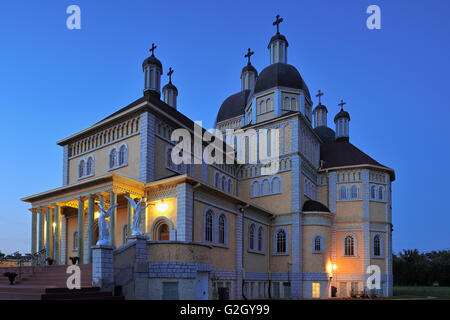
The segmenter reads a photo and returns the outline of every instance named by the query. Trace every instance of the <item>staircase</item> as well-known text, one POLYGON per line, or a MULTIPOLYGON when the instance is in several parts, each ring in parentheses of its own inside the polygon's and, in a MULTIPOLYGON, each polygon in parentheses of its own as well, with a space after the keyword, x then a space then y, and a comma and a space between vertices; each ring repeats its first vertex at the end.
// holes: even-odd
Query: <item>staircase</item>
POLYGON ((101 298, 102 299, 108 298, 107 294, 100 292, 98 288, 92 288, 92 264, 79 264, 81 271, 81 285, 82 289, 77 291, 78 296, 74 298, 75 291, 67 289, 66 281, 70 275, 66 273, 68 265, 43 266, 29 267, 21 267, 21 277, 16 277, 15 285, 10 285, 7 277, 2 275, 6 272, 14 272, 19 274, 19 267, 0 268, 0 300, 41 300, 41 297, 47 299, 52 298, 61 298, 68 297, 68 299, 76 298, 81 299, 101 298))

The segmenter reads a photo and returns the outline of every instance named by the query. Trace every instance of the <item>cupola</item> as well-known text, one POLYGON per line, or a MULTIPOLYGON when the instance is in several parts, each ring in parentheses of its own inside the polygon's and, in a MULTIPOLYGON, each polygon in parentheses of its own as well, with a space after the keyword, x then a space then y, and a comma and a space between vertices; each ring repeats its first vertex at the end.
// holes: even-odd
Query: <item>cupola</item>
POLYGON ((248 48, 248 52, 244 57, 248 58, 248 62, 246 66, 242 69, 241 76, 241 90, 250 90, 254 87, 257 77, 258 74, 256 69, 251 65, 250 58, 254 53, 250 48, 248 48))
POLYGON ((318 96, 319 101, 318 105, 314 108, 313 112, 314 118, 314 128, 322 126, 326 127, 327 125, 327 114, 328 110, 327 110, 326 106, 321 104, 321 96, 323 96, 323 91, 322 93, 320 89, 316 95, 317 98, 318 96))
POLYGON ((163 97, 164 102, 172 107, 176 109, 177 107, 177 101, 178 91, 176 87, 172 84, 171 77, 174 71, 170 66, 169 71, 167 74, 169 77, 169 83, 165 85, 162 89, 163 97))
POLYGON ((341 98, 341 102, 338 104, 341 108, 341 109, 336 115, 334 119, 334 123, 336 124, 336 140, 344 140, 348 141, 349 139, 349 126, 350 116, 348 112, 344 111, 343 107, 346 103, 341 98))
POLYGON ((145 77, 144 84, 144 94, 150 94, 155 95, 159 99, 161 95, 160 88, 160 84, 162 72, 163 72, 162 63, 155 57, 154 52, 157 47, 153 42, 152 47, 149 51, 151 52, 151 56, 145 59, 142 66, 145 77))
POLYGON ((288 41, 284 35, 280 34, 279 29, 279 25, 284 19, 279 17, 281 16, 277 14, 276 19, 272 24, 277 27, 277 32, 271 39, 269 43, 268 47, 270 54, 270 64, 279 63, 287 63, 287 53, 288 41))

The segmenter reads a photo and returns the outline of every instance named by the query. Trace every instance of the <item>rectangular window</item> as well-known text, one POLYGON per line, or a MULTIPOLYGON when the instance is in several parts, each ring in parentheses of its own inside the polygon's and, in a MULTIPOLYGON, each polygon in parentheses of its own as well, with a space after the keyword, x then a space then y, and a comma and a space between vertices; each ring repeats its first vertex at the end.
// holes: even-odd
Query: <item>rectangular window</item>
POLYGON ((320 283, 312 283, 312 298, 320 298, 320 283))
POLYGON ((351 285, 351 295, 353 296, 357 295, 358 291, 358 282, 352 282, 351 285))

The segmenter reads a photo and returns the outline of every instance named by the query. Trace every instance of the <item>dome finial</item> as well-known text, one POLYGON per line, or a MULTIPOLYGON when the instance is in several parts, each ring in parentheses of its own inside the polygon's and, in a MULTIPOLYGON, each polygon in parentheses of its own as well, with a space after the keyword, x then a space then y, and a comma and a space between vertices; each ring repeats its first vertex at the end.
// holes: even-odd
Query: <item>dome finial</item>
POLYGON ((248 65, 251 65, 250 58, 254 53, 255 52, 250 50, 252 49, 248 48, 248 53, 243 56, 246 58, 248 58, 248 65))
POLYGON ((279 31, 279 25, 282 21, 283 23, 283 18, 280 18, 280 16, 278 13, 276 16, 276 21, 273 22, 274 27, 276 24, 277 30, 277 34, 281 33, 279 31))
POLYGON ((347 103, 345 102, 341 99, 340 103, 337 105, 341 107, 341 110, 343 110, 343 106, 347 103))
POLYGON ((318 97, 319 101, 319 105, 321 105, 321 96, 322 96, 325 94, 322 92, 321 91, 319 88, 317 95, 316 93, 316 97, 318 97))
POLYGON ((157 47, 157 46, 154 45, 156 44, 152 43, 152 48, 148 50, 152 53, 152 56, 154 56, 154 52, 157 47))

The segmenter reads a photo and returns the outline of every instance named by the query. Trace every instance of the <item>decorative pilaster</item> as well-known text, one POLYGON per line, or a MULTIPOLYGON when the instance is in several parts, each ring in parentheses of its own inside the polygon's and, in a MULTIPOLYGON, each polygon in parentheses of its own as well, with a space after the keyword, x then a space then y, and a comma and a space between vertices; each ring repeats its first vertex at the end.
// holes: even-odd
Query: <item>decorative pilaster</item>
MULTIPOLYGON (((236 234, 235 263, 236 267, 235 272, 236 272, 235 295, 235 299, 242 300, 242 291, 243 269, 243 259, 242 255, 243 247, 243 212, 239 209, 236 216, 236 227, 235 225, 236 234)), ((266 253, 269 254, 271 253, 266 253)))
MULTIPOLYGON (((114 208, 110 218, 110 244, 113 248, 115 245, 115 234, 116 228, 117 212, 117 208, 118 207, 114 208)), ((115 193, 111 191, 110 194, 110 206, 113 206, 117 201, 117 196, 115 193)))
MULTIPOLYGON (((37 212, 33 209, 31 209, 31 215, 32 219, 31 224, 31 254, 33 254, 37 252, 36 247, 37 227, 37 212)), ((32 265, 34 266, 36 265, 36 261, 33 257, 32 261, 32 265)))
POLYGON ((87 233, 87 237, 88 245, 86 246, 87 254, 87 259, 86 263, 92 263, 92 252, 91 247, 93 244, 93 235, 94 215, 94 199, 92 195, 90 195, 88 199, 88 214, 87 233))
POLYGON ((294 299, 301 299, 303 294, 302 271, 302 216, 301 212, 302 208, 301 167, 301 159, 299 155, 295 155, 291 157, 292 171, 292 203, 291 205, 292 219, 292 277, 291 294, 294 299))
POLYGON ((78 201, 78 255, 80 263, 82 263, 83 255, 83 221, 84 205, 84 201, 80 198, 78 201))
POLYGON ((362 200, 363 212, 362 216, 363 224, 362 223, 363 231, 363 237, 362 241, 363 251, 363 268, 362 272, 364 275, 364 289, 366 286, 366 281, 368 277, 367 269, 370 264, 370 249, 371 245, 370 232, 370 188, 369 179, 370 177, 368 169, 361 170, 362 190, 362 200))
POLYGON ((63 186, 67 185, 68 183, 69 170, 67 169, 69 168, 68 163, 69 163, 68 158, 69 150, 69 146, 67 143, 63 148, 63 186))
POLYGON ((154 156, 155 134, 155 118, 153 114, 148 112, 144 112, 140 117, 140 165, 139 169, 140 173, 140 178, 141 182, 146 183, 152 181, 154 177, 154 156))
MULTIPOLYGON (((43 208, 39 208, 39 251, 42 251, 44 248, 44 234, 45 218, 45 214, 42 209, 43 208)), ((40 255, 39 264, 43 264, 44 260, 44 256, 42 255, 40 255)))
POLYGON ((59 258, 58 260, 60 249, 60 210, 59 206, 55 204, 54 209, 54 220, 55 226, 53 238, 53 257, 52 257, 56 265, 57 263, 58 265, 59 258))
POLYGON ((182 183, 177 186, 177 241, 192 241, 193 211, 193 190, 191 185, 186 183, 182 183))

